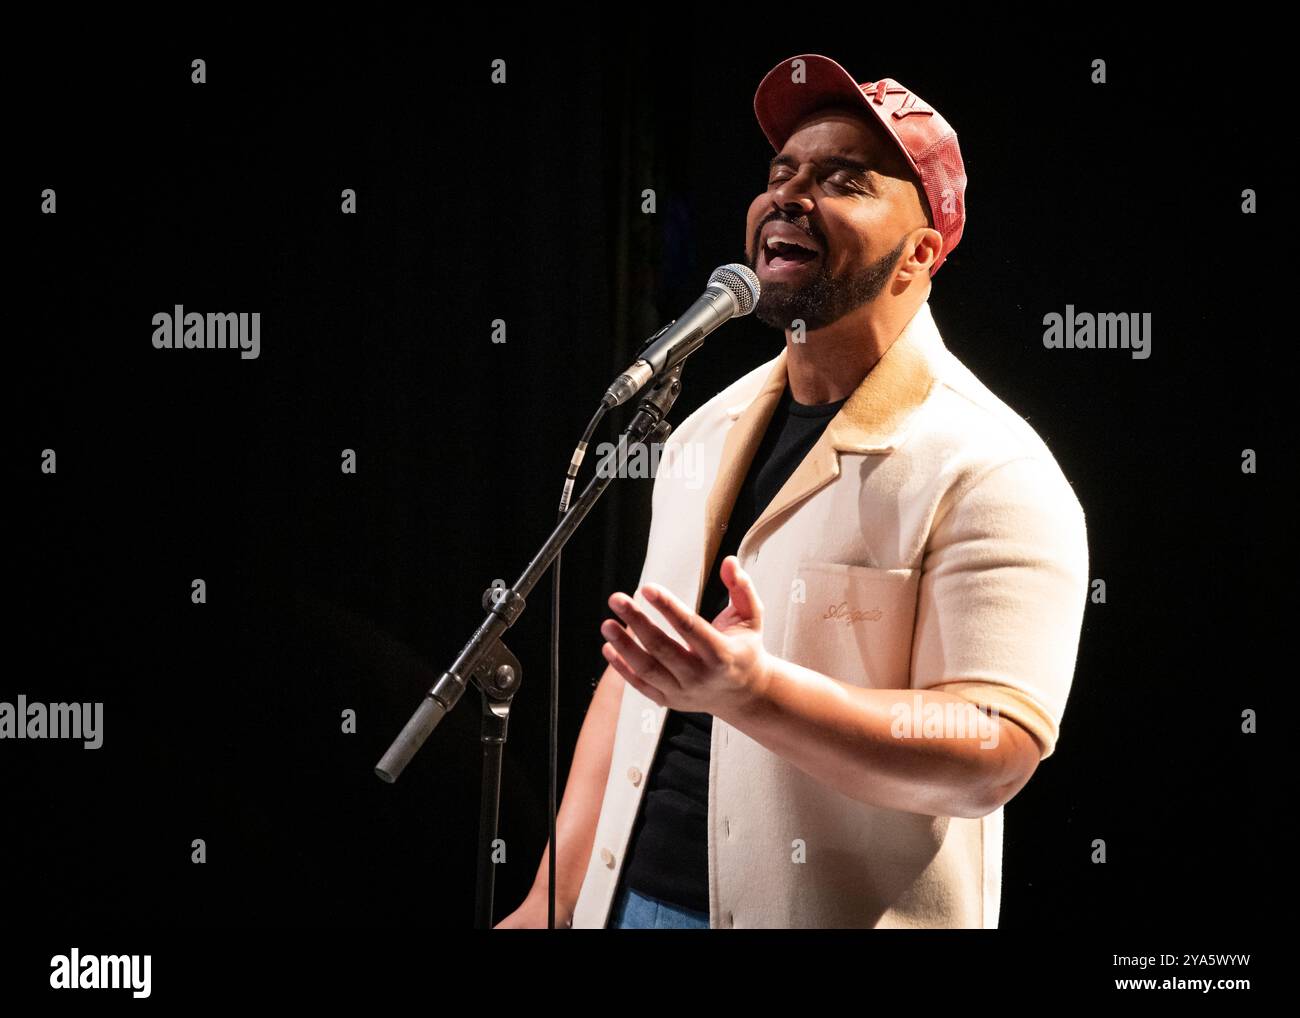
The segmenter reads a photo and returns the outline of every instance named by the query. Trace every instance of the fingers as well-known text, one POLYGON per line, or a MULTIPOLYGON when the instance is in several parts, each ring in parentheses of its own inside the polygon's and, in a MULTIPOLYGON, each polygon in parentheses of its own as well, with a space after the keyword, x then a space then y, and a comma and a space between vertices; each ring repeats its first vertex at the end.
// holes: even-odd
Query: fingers
POLYGON ((609 598, 609 605, 639 641, 640 647, 633 646, 628 649, 616 644, 617 648, 635 668, 640 664, 640 654, 647 654, 659 665, 672 674, 675 680, 685 676, 698 663, 691 651, 669 635, 646 615, 633 599, 622 593, 616 593, 609 598))
MULTIPOLYGON (((643 680, 610 643, 602 645, 602 654, 615 670, 634 688, 659 706, 666 706, 666 701, 663 695, 657 688, 643 680)), ((611 621, 606 625, 614 625, 611 621)))
POLYGON ((667 589, 654 584, 646 584, 643 588, 647 601, 662 613, 671 626, 685 639, 689 648, 706 664, 711 665, 718 663, 722 640, 716 629, 697 614, 689 609, 667 589))
POLYGON ((734 556, 726 556, 721 568, 721 576, 728 589, 732 605, 742 620, 749 620, 760 626, 762 621, 762 605, 750 576, 740 567, 738 559, 734 556))
POLYGON ((646 695, 662 705, 668 695, 680 693, 681 683, 664 656, 672 653, 673 648, 665 645, 674 643, 645 617, 626 595, 617 593, 609 599, 610 607, 622 617, 631 620, 629 608, 642 617, 640 625, 658 631, 657 636, 649 633, 639 642, 631 630, 608 618, 602 623, 601 632, 608 642, 602 649, 602 653, 621 675, 646 695), (647 650, 646 643, 659 648, 658 654, 647 650), (646 690, 647 686, 654 690, 654 695, 646 690))

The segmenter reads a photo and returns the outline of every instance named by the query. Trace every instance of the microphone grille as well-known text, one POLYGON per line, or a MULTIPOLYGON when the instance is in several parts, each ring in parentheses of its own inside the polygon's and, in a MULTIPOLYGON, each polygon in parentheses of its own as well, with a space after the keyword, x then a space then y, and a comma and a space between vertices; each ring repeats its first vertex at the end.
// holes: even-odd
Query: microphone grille
POLYGON ((736 317, 743 316, 752 312, 759 298, 760 284, 756 276, 746 265, 738 263, 729 263, 714 270, 709 280, 709 284, 717 283, 724 287, 734 296, 737 306, 736 317))

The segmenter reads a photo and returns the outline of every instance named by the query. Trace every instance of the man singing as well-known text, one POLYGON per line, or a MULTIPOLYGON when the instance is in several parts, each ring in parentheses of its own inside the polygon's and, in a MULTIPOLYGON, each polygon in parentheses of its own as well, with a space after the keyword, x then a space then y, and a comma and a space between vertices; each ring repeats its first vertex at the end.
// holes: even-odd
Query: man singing
MULTIPOLYGON (((860 84, 829 57, 806 54, 776 66, 760 84, 753 103, 759 124, 777 154, 745 220, 746 259, 763 287, 755 315, 786 334, 783 352, 730 385, 680 424, 667 444, 692 445, 710 480, 702 488, 663 470, 656 477, 647 554, 635 597, 614 593, 604 625, 606 668, 584 722, 557 822, 557 925, 579 928, 800 928, 997 927, 1001 894, 1003 808, 1054 749, 1072 679, 1086 598, 1088 558, 1084 513, 1052 454, 1031 426, 985 387, 946 347, 929 310, 931 279, 963 236, 966 176, 955 132, 933 108, 892 78, 860 84)), ((548 860, 544 853, 533 890, 501 927, 546 926, 548 860)))

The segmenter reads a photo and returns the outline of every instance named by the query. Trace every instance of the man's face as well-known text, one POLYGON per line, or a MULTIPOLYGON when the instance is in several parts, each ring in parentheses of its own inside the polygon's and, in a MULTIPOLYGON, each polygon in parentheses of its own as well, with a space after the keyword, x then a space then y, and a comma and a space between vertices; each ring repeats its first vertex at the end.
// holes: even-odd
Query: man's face
POLYGON ((758 276, 762 289, 755 316, 774 328, 787 329, 798 318, 809 331, 822 328, 876 298, 887 284, 913 230, 926 227, 925 215, 904 157, 883 134, 883 129, 852 112, 830 108, 813 112, 798 125, 772 163, 766 190, 751 203, 746 220, 746 262, 758 276))

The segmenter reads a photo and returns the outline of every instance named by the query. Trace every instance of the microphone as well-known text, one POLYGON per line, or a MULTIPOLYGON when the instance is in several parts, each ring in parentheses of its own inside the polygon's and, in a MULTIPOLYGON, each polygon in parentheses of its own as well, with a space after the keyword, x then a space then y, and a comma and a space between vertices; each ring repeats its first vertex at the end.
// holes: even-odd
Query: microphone
POLYGON ((653 336, 634 363, 610 385, 601 401, 609 408, 623 404, 655 378, 671 370, 700 346, 707 335, 732 318, 749 314, 757 304, 761 286, 754 273, 744 264, 732 263, 717 268, 711 275, 705 292, 680 318, 670 323, 653 336))

